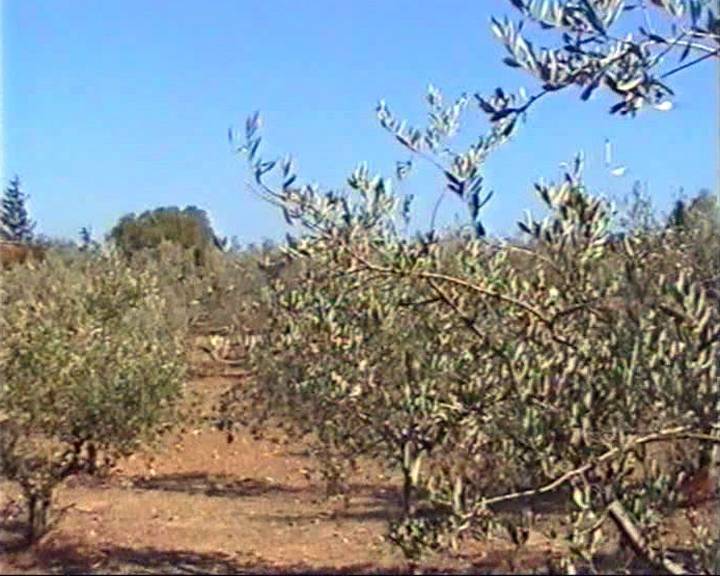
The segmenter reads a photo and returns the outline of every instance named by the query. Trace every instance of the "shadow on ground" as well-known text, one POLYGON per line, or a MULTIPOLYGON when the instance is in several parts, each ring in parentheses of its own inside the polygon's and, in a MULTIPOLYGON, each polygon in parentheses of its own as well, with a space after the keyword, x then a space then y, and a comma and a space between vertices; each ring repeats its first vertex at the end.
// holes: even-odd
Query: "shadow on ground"
MULTIPOLYGON (((27 521, 27 511, 20 501, 15 500, 11 500, 4 509, 0 511, 0 559, 5 554, 10 554, 23 551, 29 548, 27 537, 28 522, 27 521)), ((52 510, 48 520, 47 533, 52 532, 57 526, 68 511, 72 509, 75 505, 71 505, 63 507, 56 507, 52 510)))
MULTIPOLYGON (((351 564, 344 566, 320 566, 301 563, 287 564, 270 563, 260 558, 233 557, 220 553, 200 553, 182 550, 160 550, 152 548, 134 548, 116 547, 90 551, 84 551, 70 544, 48 543, 36 547, 10 563, 13 567, 38 573, 59 574, 256 574, 309 574, 313 575, 330 574, 410 574, 413 570, 408 566, 379 567, 370 563, 351 564)), ((431 566, 422 566, 422 574, 447 574, 480 573, 477 567, 463 571, 431 566)))
MULTIPOLYGON (((65 574, 233 574, 408 574, 413 573, 411 566, 401 565, 379 567, 370 563, 359 563, 342 566, 327 566, 298 563, 286 564, 272 563, 251 554, 231 556, 223 553, 202 553, 184 550, 165 550, 150 548, 107 547, 88 550, 76 544, 46 541, 20 552, 0 551, 0 560, 9 559, 11 567, 32 573, 65 574)), ((497 550, 480 558, 465 558, 462 569, 445 564, 441 566, 423 562, 415 568, 415 573, 430 574, 476 574, 533 573, 538 574, 559 573, 557 563, 553 568, 548 565, 549 555, 541 551, 528 549, 524 551, 497 550)), ((616 554, 599 557, 596 568, 600 574, 613 574, 613 570, 624 565, 629 574, 660 574, 664 573, 630 557, 626 562, 616 554)))
POLYGON ((19 519, 0 521, 0 556, 3 553, 11 553, 19 551, 27 547, 26 530, 26 521, 19 519))
POLYGON ((212 475, 201 473, 182 473, 178 474, 159 475, 154 477, 137 476, 131 479, 131 487, 135 489, 174 492, 192 495, 200 494, 213 497, 248 497, 259 496, 274 493, 298 493, 307 492, 308 488, 289 486, 274 482, 249 478, 239 479, 230 476, 212 475))
POLYGON ((245 560, 241 558, 232 558, 223 554, 201 554, 184 551, 161 551, 153 549, 129 549, 120 548, 109 551, 108 564, 102 569, 114 572, 127 570, 132 573, 146 572, 153 573, 206 574, 279 574, 324 574, 381 573, 369 565, 358 565, 340 568, 334 567, 316 567, 303 564, 271 564, 259 559, 245 560))

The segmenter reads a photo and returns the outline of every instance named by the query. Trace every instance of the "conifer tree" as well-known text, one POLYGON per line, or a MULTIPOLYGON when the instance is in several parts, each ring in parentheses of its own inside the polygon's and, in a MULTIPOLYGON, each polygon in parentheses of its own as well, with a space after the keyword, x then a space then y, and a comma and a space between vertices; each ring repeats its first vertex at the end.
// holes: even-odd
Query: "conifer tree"
POLYGON ((28 196, 22 192, 21 186, 19 178, 16 175, 10 182, 3 195, 0 216, 0 233, 4 239, 17 242, 32 242, 34 235, 35 222, 30 219, 26 204, 28 196))

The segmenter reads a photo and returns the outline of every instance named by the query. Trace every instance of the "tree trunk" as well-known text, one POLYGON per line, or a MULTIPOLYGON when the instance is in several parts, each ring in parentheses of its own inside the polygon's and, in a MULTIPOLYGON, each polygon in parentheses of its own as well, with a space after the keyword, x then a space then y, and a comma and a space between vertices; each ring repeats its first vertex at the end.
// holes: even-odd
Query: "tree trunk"
POLYGON ((35 542, 46 533, 47 527, 48 516, 51 500, 51 494, 40 494, 34 493, 30 495, 26 495, 26 499, 28 511, 28 520, 26 536, 29 545, 35 542))
POLYGON ((408 517, 412 516, 415 512, 414 499, 414 484, 410 468, 403 466, 402 472, 403 474, 402 503, 404 515, 408 517))
POLYGON ((87 446, 88 446, 88 473, 93 475, 97 473, 98 469, 97 460, 97 449, 94 443, 90 442, 87 446))

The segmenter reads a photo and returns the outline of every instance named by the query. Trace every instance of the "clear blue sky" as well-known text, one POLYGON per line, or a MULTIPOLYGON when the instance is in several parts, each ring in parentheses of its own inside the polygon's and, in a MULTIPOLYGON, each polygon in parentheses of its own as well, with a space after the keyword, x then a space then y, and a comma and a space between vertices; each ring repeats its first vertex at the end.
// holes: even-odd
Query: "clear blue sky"
MULTIPOLYGON (((397 114, 414 122, 423 119, 426 84, 436 84, 448 97, 490 91, 496 86, 537 88, 532 79, 501 64, 502 48, 489 33, 489 16, 512 13, 504 0, 313 0, 309 2, 282 0, 4 0, 4 181, 17 172, 31 198, 31 209, 42 233, 76 238, 80 226, 91 225, 95 234, 104 234, 121 215, 163 205, 197 205, 208 210, 219 232, 247 242, 279 237, 284 231, 282 216, 247 191, 248 173, 243 162, 231 153, 226 137, 229 125, 241 126, 245 116, 257 108, 264 112, 267 152, 295 154, 303 179, 337 187, 360 160, 390 175, 396 161, 408 156, 376 123, 373 106, 383 97, 397 114)), ((559 164, 583 149, 588 157, 587 182, 602 192, 627 192, 636 178, 646 183, 661 208, 666 208, 682 186, 689 193, 718 186, 718 67, 709 62, 676 76, 677 108, 670 113, 652 112, 633 119, 609 117, 607 97, 581 104, 576 93, 541 100, 515 139, 487 162, 486 178, 496 194, 485 214, 490 232, 508 233, 525 208, 535 206, 531 185, 539 176, 556 177, 559 164), (613 178, 602 167, 604 138, 613 141, 615 161, 630 167, 624 178, 613 178)), ((420 197, 419 214, 427 214, 441 184, 431 169, 419 169, 402 186, 420 197)), ((444 204, 444 222, 465 211, 451 198, 444 204)), ((463 129, 471 135, 483 129, 480 116, 472 112, 463 129)))

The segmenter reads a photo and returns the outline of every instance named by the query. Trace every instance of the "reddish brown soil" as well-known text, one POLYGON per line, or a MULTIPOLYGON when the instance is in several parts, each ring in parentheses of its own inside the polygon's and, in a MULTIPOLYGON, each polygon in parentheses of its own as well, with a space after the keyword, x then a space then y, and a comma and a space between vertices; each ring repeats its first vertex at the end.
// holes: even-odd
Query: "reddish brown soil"
MULTIPOLYGON (((18 574, 43 572, 70 573, 285 573, 291 572, 338 573, 400 573, 409 570, 398 551, 384 539, 387 519, 397 513, 397 485, 381 474, 367 470, 355 476, 349 504, 325 499, 324 487, 313 473, 315 464, 301 445, 261 440, 241 431, 229 445, 224 434, 205 427, 168 437, 161 449, 128 458, 107 479, 75 478, 60 490, 56 498, 57 524, 38 544, 29 549, 18 546, 22 525, 21 515, 10 504, 20 496, 11 484, 0 484, 0 545, 0 573, 18 574)), ((430 558, 418 568, 425 572, 508 573, 545 565, 550 549, 545 541, 534 533, 523 555, 499 542, 475 546, 461 554, 430 558)), ((228 378, 215 377, 196 380, 192 385, 204 398, 211 399, 229 383, 228 378)))
MULTIPOLYGON (((33 549, 22 549, 18 544, 22 527, 20 514, 5 513, 1 544, 7 549, 0 556, 0 573, 49 572, 181 573, 276 572, 402 572, 407 570, 400 554, 384 538, 387 519, 397 513, 396 486, 382 474, 366 472, 354 477, 349 504, 326 499, 323 485, 313 473, 314 463, 302 446, 255 438, 241 431, 229 445, 224 434, 205 426, 167 438, 162 449, 129 457, 106 479, 72 478, 59 492, 54 506, 60 517, 54 528, 33 549)), ((206 398, 212 398, 230 382, 225 378, 215 377, 197 380, 193 388, 206 398)), ((447 558, 434 561, 435 569, 469 570, 484 558, 480 555, 472 559, 447 558)), ((11 484, 0 485, 0 509, 13 510, 8 504, 20 496, 11 484)))

